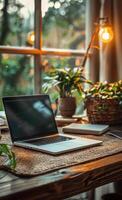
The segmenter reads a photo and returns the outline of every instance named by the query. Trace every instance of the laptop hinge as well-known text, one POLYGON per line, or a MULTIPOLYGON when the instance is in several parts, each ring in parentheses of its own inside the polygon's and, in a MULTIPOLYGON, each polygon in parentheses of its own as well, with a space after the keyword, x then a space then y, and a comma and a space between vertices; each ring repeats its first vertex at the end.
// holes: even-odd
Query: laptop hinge
POLYGON ((28 139, 19 141, 13 141, 16 142, 20 142, 25 141, 23 142, 29 141, 33 141, 41 139, 49 138, 52 137, 50 138, 57 136, 59 136, 59 133, 54 133, 56 134, 53 134, 49 136, 40 137, 28 139))

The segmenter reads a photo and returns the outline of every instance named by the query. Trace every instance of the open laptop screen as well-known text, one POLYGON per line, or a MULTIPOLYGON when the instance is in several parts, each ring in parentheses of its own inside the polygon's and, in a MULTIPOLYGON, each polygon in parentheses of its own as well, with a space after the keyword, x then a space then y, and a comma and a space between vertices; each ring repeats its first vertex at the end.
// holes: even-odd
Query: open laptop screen
POLYGON ((6 114, 7 119, 9 126, 12 139, 13 143, 15 141, 19 141, 29 139, 47 136, 58 132, 54 117, 54 115, 51 106, 50 100, 48 95, 34 95, 30 96, 26 96, 8 97, 3 97, 3 102, 6 114))

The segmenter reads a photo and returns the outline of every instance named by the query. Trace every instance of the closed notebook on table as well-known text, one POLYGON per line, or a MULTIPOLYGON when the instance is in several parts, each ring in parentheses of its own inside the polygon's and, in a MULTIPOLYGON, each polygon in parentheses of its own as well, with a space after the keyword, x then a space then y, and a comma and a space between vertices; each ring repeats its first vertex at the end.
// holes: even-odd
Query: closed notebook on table
POLYGON ((73 123, 64 127, 63 128, 63 132, 70 133, 86 134, 91 134, 100 135, 104 133, 108 130, 109 130, 109 125, 93 124, 83 124, 73 123))

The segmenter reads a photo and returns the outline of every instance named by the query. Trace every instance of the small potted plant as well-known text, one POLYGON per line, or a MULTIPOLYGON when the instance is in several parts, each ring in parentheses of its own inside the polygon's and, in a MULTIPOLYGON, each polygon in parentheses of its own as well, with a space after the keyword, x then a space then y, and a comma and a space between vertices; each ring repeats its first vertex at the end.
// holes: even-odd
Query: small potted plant
POLYGON ((92 83, 84 77, 83 73, 83 69, 77 68, 76 67, 74 68, 54 69, 54 70, 50 72, 50 73, 45 79, 46 83, 44 84, 43 85, 44 91, 46 91, 46 92, 51 88, 55 88, 56 91, 58 91, 59 97, 59 102, 58 100, 59 105, 59 109, 62 116, 65 117, 72 117, 72 115, 74 115, 76 107, 76 99, 73 95, 74 91, 77 91, 81 96, 84 92, 83 85, 83 83, 92 83))
POLYGON ((92 123, 111 124, 118 124, 122 123, 122 80, 120 80, 117 82, 110 83, 104 82, 98 82, 92 86, 89 90, 86 91, 86 102, 87 114, 90 122, 92 123))
POLYGON ((6 165, 8 165, 11 169, 15 169, 16 165, 16 162, 15 155, 12 150, 11 150, 7 144, 0 144, 0 156, 3 156, 3 158, 5 161, 6 165))

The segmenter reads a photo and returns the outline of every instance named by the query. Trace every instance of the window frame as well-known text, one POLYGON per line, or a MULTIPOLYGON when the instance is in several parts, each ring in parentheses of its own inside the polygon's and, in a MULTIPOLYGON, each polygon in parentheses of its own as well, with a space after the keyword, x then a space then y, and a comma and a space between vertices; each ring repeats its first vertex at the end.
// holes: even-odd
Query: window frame
POLYGON ((28 47, 6 46, 0 45, 0 52, 1 54, 5 53, 10 54, 16 54, 33 55, 34 57, 34 92, 35 94, 39 94, 41 91, 41 74, 42 70, 41 57, 42 55, 61 56, 67 57, 72 56, 84 56, 85 52, 85 50, 76 50, 66 49, 48 48, 43 48, 42 45, 42 6, 42 0, 34 0, 35 7, 34 10, 34 24, 35 38, 34 47, 28 47))

